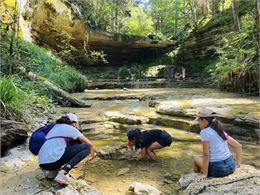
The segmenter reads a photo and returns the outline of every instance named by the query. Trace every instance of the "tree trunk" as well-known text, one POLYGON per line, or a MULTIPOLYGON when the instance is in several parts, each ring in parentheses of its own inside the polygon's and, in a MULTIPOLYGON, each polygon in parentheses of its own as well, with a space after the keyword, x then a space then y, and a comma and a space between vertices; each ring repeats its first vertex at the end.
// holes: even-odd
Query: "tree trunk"
POLYGON ((209 13, 209 0, 204 0, 203 3, 203 13, 204 17, 208 17, 209 13))
POLYGON ((211 7, 212 12, 212 16, 216 15, 215 14, 215 0, 212 0, 211 7))
POLYGON ((260 87, 260 81, 259 77, 260 65, 260 0, 257 0, 257 14, 258 12, 257 17, 257 25, 258 29, 257 27, 258 37, 258 66, 257 70, 258 74, 258 93, 259 95, 260 87))
POLYGON ((221 4, 222 2, 222 10, 220 11, 224 11, 225 5, 225 0, 222 0, 221 4))
POLYGON ((258 37, 258 64, 260 64, 260 0, 257 0, 257 12, 258 14, 257 19, 257 23, 258 29, 257 27, 258 37))
POLYGON ((54 93, 58 96, 63 98, 70 102, 72 105, 80 107, 90 107, 91 105, 86 103, 85 101, 80 100, 73 96, 69 94, 69 93, 58 87, 49 81, 45 78, 37 75, 32 72, 26 72, 26 70, 22 67, 20 67, 20 71, 27 77, 31 80, 42 81, 43 84, 47 86, 50 90, 54 91, 54 93))
POLYGON ((220 12, 220 0, 212 0, 212 16, 213 16, 220 12))
POLYGON ((115 29, 118 34, 119 31, 118 18, 118 8, 119 10, 118 0, 115 0, 115 6, 116 4, 115 13, 115 29))
POLYGON ((235 29, 236 31, 240 31, 241 30, 240 25, 239 16, 238 18, 237 9, 236 0, 232 0, 232 11, 234 22, 235 29))
POLYGON ((192 14, 193 22, 196 29, 197 27, 197 22, 196 9, 194 0, 190 0, 189 2, 190 6, 190 9, 192 14))
POLYGON ((174 31, 174 35, 178 34, 177 33, 178 26, 179 12, 179 2, 180 1, 176 0, 176 4, 175 17, 174 31))

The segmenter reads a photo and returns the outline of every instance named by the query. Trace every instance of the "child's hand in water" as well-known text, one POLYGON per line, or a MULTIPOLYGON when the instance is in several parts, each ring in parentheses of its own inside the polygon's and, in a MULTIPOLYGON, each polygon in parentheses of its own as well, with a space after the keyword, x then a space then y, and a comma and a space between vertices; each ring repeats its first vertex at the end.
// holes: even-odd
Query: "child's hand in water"
POLYGON ((202 174, 203 175, 199 175, 196 180, 196 181, 200 182, 204 180, 204 179, 208 177, 206 176, 202 174))

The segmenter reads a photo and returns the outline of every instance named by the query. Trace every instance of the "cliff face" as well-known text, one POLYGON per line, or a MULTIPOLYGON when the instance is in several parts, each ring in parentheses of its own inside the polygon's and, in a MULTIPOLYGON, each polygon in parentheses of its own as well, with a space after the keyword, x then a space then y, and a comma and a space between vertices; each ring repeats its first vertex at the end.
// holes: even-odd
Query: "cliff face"
POLYGON ((162 54, 172 43, 143 39, 139 37, 108 33, 87 29, 83 21, 79 19, 81 14, 79 8, 72 4, 66 4, 59 0, 45 0, 43 1, 29 0, 23 15, 25 19, 31 23, 31 27, 32 39, 38 44, 52 49, 62 58, 72 64, 83 65, 90 65, 96 63, 102 63, 103 56, 111 64, 115 65, 139 61, 141 59, 162 54))

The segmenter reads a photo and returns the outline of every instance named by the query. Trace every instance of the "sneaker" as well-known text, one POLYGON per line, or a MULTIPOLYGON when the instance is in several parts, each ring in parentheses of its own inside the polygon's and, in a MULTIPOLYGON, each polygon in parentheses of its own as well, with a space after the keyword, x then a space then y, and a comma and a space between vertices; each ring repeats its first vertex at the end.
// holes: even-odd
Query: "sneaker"
POLYGON ((67 185, 70 181, 71 183, 72 177, 69 175, 71 174, 67 174, 65 175, 63 170, 59 171, 57 175, 54 179, 54 181, 60 184, 64 184, 67 185))

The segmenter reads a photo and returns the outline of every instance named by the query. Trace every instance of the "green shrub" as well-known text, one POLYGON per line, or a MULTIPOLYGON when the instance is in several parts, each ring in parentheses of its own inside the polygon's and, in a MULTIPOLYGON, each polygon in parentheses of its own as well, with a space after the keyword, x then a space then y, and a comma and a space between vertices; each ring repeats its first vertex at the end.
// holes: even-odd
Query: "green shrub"
POLYGON ((217 77, 221 81, 227 79, 229 73, 233 71, 234 72, 242 72, 257 67, 254 61, 256 55, 257 45, 256 47, 257 41, 255 35, 254 37, 255 32, 254 25, 254 17, 255 17, 252 13, 248 13, 248 14, 242 17, 241 20, 242 30, 244 31, 238 32, 231 32, 227 34, 223 38, 223 46, 219 47, 214 47, 219 57, 218 63, 217 63, 213 72, 213 76, 217 77))
POLYGON ((31 109, 28 109, 31 107, 35 107, 35 105, 43 110, 48 110, 49 107, 50 109, 51 104, 50 100, 43 96, 40 96, 34 89, 30 88, 24 89, 24 86, 28 86, 29 83, 25 84, 26 82, 22 81, 19 77, 13 76, 4 76, 0 77, 0 105, 1 112, 0 112, 2 117, 15 119, 19 121, 22 121, 27 118, 26 116, 31 113, 27 111, 31 109))
POLYGON ((80 74, 75 68, 70 67, 59 60, 47 52, 46 50, 32 44, 27 43, 22 41, 20 45, 21 45, 20 50, 20 55, 23 56, 23 60, 21 63, 37 74, 46 78, 63 89, 67 91, 72 92, 82 90, 85 88, 87 79, 84 75, 80 74))

